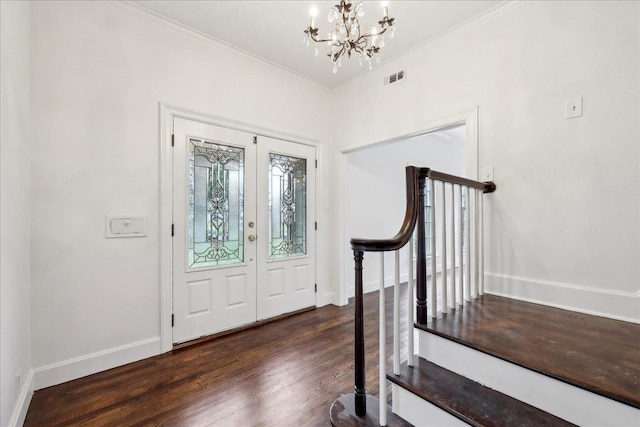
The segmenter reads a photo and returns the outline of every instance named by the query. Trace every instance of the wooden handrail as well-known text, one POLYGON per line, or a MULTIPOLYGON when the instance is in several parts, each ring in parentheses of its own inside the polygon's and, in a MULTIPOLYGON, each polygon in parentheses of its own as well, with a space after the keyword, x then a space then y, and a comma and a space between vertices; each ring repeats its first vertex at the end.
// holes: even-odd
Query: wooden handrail
POLYGON ((372 252, 391 251, 401 249, 411 238, 412 234, 417 222, 418 212, 420 209, 418 202, 419 191, 423 189, 425 178, 468 187, 481 190, 485 193, 490 193, 495 191, 496 187, 493 182, 481 182, 433 170, 429 168, 421 168, 413 166, 406 166, 406 206, 405 217, 398 233, 393 237, 386 239, 377 239, 353 238, 350 240, 351 246, 354 251, 372 252))
MULTIPOLYGON (((376 399, 371 396, 367 396, 365 385, 365 362, 364 329, 363 294, 363 264, 364 252, 381 252, 398 250, 405 246, 411 239, 415 228, 417 230, 416 301, 416 319, 418 323, 427 323, 426 284, 425 213, 424 204, 424 190, 426 179, 458 185, 481 190, 485 193, 495 192, 496 187, 493 182, 480 182, 432 170, 428 168, 421 168, 413 166, 406 166, 406 207, 405 216, 399 231, 395 236, 387 239, 375 239, 353 238, 349 241, 354 252, 355 268, 355 341, 354 347, 355 363, 355 377, 354 408, 356 416, 363 417, 367 414, 366 404, 367 398, 376 399)), ((386 406, 384 397, 378 404, 386 406)), ((378 298, 385 298, 382 293, 378 298)), ((383 377, 379 381, 386 381, 383 377)))
POLYGON ((448 183, 455 184, 478 189, 483 191, 483 193, 490 193, 496 191, 496 185, 492 182, 481 182, 436 171, 429 169, 427 173, 427 177, 434 180, 438 181, 442 181, 448 183))
POLYGON ((424 177, 429 170, 428 168, 418 168, 414 166, 406 166, 406 206, 405 217, 398 233, 394 236, 388 239, 375 239, 353 238, 350 241, 353 251, 371 252, 390 251, 400 249, 410 240, 417 221, 417 216, 419 208, 417 204, 418 200, 417 195, 417 190, 420 186, 419 180, 422 175, 422 183, 424 183, 424 177))

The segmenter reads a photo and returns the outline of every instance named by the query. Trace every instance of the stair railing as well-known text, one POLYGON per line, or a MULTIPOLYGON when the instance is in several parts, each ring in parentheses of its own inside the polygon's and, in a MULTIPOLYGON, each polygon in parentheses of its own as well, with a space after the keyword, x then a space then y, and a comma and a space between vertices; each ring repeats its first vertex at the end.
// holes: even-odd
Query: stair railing
POLYGON ((371 239, 353 238, 350 243, 354 252, 355 268, 355 384, 354 403, 337 400, 346 411, 352 409, 358 417, 378 420, 380 426, 387 426, 386 385, 386 336, 384 278, 384 252, 395 251, 393 327, 394 325, 394 355, 393 372, 398 376, 400 369, 400 316, 400 248, 408 247, 408 308, 407 312, 408 332, 408 366, 414 366, 413 322, 427 323, 431 311, 431 317, 437 317, 438 254, 440 258, 441 313, 447 313, 449 308, 453 309, 484 293, 483 273, 482 193, 494 192, 497 186, 492 182, 484 183, 424 168, 406 166, 406 207, 405 216, 399 232, 390 239, 371 239), (363 292, 363 264, 364 252, 380 252, 379 333, 379 399, 366 394, 365 373, 363 292), (425 185, 428 181, 428 204, 431 277, 430 310, 427 306, 427 264, 425 214, 425 185), (413 244, 406 245, 413 240, 414 232, 416 241, 416 312, 413 311, 413 289, 414 277, 413 244), (380 413, 367 417, 367 401, 378 406, 380 413), (447 214, 449 218, 450 246, 447 245, 447 214), (447 248, 451 253, 451 267, 447 267, 447 248), (451 188, 451 197, 447 204, 446 186, 451 188), (451 271, 451 280, 447 282, 447 271, 451 271), (435 225, 441 222, 439 234, 435 225), (440 186, 440 192, 436 191, 436 183, 440 186), (457 212, 455 201, 458 194, 457 212), (439 251, 437 241, 438 236, 440 240, 439 251), (456 276, 456 267, 461 271, 456 276), (437 215, 438 206, 441 213, 437 215), (456 234, 458 245, 456 249, 456 234))

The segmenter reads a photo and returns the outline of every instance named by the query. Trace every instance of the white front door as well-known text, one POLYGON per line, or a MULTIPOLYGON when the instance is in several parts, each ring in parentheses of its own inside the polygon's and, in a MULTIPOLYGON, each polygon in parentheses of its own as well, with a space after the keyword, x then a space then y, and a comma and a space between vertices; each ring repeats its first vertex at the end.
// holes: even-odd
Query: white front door
POLYGON ((315 234, 314 230, 315 148, 260 136, 254 144, 254 134, 184 119, 174 119, 173 179, 173 211, 174 223, 173 254, 173 343, 180 343, 303 308, 315 305, 314 281, 315 275, 315 234))
POLYGON ((257 255, 258 263, 258 281, 257 285, 258 299, 257 316, 260 320, 315 305, 315 196, 315 148, 303 145, 265 137, 259 137, 257 148, 258 165, 257 169, 258 195, 257 215, 259 219, 257 255))

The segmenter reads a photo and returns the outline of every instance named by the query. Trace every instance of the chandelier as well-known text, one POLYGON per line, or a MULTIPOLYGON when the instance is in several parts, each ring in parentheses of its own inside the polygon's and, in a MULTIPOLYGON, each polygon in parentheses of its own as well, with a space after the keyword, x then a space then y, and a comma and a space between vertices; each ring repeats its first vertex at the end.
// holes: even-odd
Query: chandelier
POLYGON ((353 54, 359 56, 360 65, 367 61, 370 70, 374 63, 380 63, 380 49, 385 46, 384 35, 389 29, 389 36, 393 38, 395 30, 395 18, 388 18, 388 1, 382 1, 383 18, 374 25, 368 25, 363 29, 358 19, 364 16, 363 1, 355 1, 341 0, 340 3, 330 8, 327 18, 330 25, 335 27, 327 34, 327 38, 320 38, 318 29, 315 21, 318 11, 315 5, 310 11, 310 26, 304 31, 305 35, 303 41, 306 46, 310 46, 310 41, 315 42, 314 51, 315 55, 319 55, 318 43, 327 43, 332 50, 327 54, 333 65, 332 72, 336 73, 341 66, 342 58, 345 54, 350 58, 353 54))

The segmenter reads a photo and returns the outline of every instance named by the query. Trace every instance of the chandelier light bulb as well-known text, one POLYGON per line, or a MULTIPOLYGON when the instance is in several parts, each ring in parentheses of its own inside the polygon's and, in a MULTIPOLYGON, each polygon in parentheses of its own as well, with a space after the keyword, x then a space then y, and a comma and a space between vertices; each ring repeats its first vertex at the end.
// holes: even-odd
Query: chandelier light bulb
POLYGON ((383 17, 386 18, 388 17, 388 6, 389 2, 387 1, 381 1, 381 5, 383 9, 383 17))
POLYGON ((317 15, 318 11, 318 10, 314 5, 310 10, 310 28, 315 28, 315 19, 317 15))

